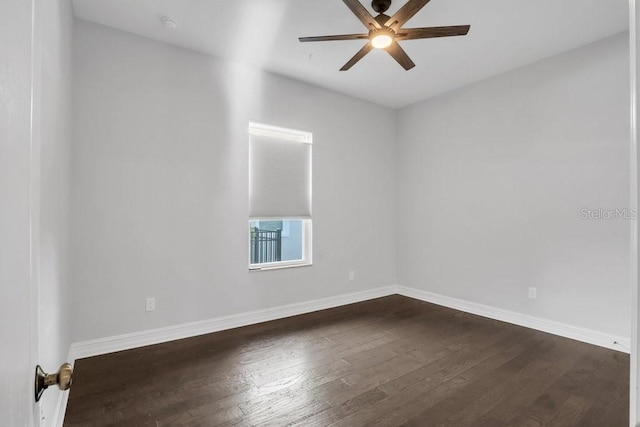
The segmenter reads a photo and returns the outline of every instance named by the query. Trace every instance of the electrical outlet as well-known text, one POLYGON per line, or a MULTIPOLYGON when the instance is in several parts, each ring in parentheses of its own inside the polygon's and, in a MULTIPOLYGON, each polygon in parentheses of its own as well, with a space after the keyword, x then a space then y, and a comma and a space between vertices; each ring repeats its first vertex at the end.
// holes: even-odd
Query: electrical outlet
POLYGON ((535 287, 529 287, 528 292, 528 297, 531 299, 536 299, 537 297, 537 288, 535 287))
POLYGON ((156 302, 155 297, 149 297, 147 298, 146 299, 146 311, 154 311, 156 308, 156 302))
POLYGON ((349 271, 349 279, 350 281, 354 281, 355 279, 355 271, 349 271))

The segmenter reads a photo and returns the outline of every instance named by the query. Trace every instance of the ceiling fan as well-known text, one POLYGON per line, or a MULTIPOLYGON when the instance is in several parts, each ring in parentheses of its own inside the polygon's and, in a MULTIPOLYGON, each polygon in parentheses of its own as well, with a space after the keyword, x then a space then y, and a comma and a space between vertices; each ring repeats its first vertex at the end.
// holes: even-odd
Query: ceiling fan
POLYGON ((427 4, 431 0, 408 0, 391 18, 383 13, 391 6, 391 0, 372 0, 372 8, 379 14, 374 18, 358 0, 342 0, 365 26, 369 31, 365 34, 354 34, 308 37, 300 37, 298 41, 303 42, 347 40, 355 40, 360 39, 369 40, 339 71, 344 71, 348 70, 374 48, 384 49, 406 70, 413 68, 415 64, 400 46, 397 41, 428 38, 458 36, 466 35, 470 29, 470 25, 420 28, 400 28, 404 24, 427 4))

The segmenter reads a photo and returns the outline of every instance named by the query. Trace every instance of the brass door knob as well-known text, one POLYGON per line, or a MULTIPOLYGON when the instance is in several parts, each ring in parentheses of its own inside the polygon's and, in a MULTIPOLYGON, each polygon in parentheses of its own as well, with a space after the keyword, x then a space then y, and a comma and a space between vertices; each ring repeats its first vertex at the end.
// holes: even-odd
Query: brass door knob
POLYGON ((35 401, 38 402, 44 392, 49 386, 57 384, 60 390, 67 390, 71 387, 73 370, 72 366, 68 363, 63 363, 58 372, 53 374, 48 374, 44 372, 40 365, 37 365, 35 375, 35 401))

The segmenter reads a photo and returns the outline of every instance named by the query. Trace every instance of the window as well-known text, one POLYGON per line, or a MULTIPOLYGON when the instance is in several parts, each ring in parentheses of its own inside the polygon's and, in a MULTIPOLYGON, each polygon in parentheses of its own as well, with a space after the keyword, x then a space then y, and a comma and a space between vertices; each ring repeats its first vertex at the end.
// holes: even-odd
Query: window
POLYGON ((249 269, 256 270, 306 265, 312 264, 311 225, 311 173, 312 137, 310 133, 253 123, 249 125, 249 269))

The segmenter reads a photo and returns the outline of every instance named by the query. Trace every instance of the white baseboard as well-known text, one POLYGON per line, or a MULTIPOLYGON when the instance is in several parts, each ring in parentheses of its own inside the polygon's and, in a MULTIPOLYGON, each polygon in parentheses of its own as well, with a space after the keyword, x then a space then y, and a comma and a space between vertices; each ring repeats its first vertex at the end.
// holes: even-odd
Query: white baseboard
POLYGON ((191 337, 293 316, 359 302, 395 294, 395 286, 380 288, 293 304, 262 310, 249 312, 206 320, 115 336, 71 344, 70 359, 74 360, 104 354, 191 337))
POLYGON ((401 295, 470 313, 530 328, 628 353, 630 346, 630 339, 524 314, 403 286, 393 286, 380 288, 255 311, 155 329, 75 343, 71 345, 69 358, 72 363, 77 359, 94 356, 206 334, 331 308, 395 294, 401 295))
POLYGON ((401 295, 450 308, 485 317, 541 331, 611 349, 626 353, 630 353, 630 339, 612 335, 563 323, 476 303, 458 299, 413 288, 402 286, 396 286, 397 293, 401 295))

